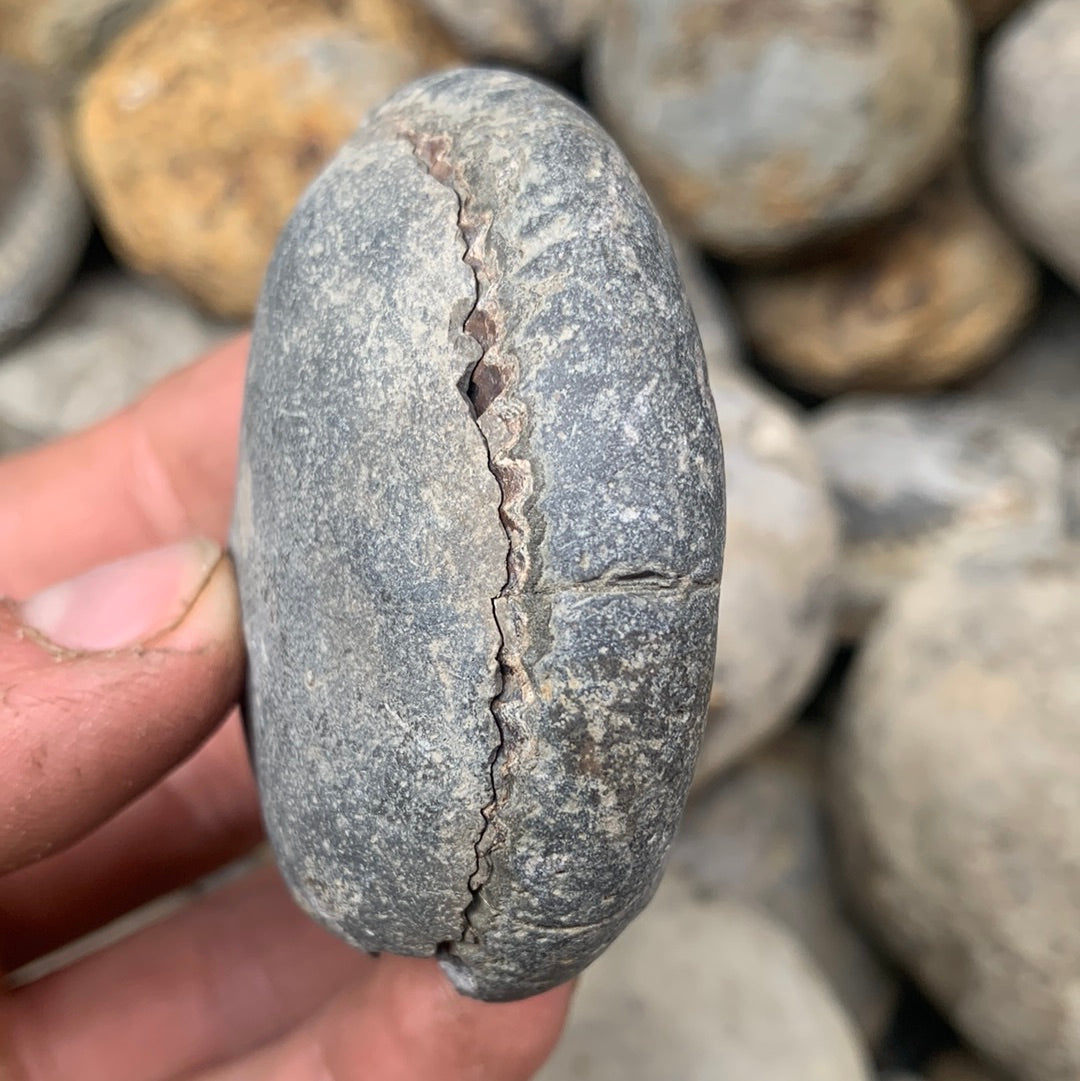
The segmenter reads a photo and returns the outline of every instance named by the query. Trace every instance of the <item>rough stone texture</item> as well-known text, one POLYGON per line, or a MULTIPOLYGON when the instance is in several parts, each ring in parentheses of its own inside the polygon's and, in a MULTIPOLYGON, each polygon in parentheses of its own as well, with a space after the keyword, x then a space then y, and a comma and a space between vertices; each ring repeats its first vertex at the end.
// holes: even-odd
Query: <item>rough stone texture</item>
POLYGON ((1070 1081, 1080 1075, 1080 927, 1075 916, 1080 889, 1080 674, 1080 549, 1039 545, 1006 534, 997 545, 959 559, 941 559, 895 597, 857 658, 835 734, 833 785, 837 827, 849 884, 893 951, 974 1045, 1021 1081, 1070 1081))
POLYGON ((789 721, 807 696, 827 659, 835 613, 839 528, 824 476, 804 427, 790 407, 735 374, 709 367, 709 379, 725 441, 727 485, 727 562, 721 594, 715 665, 708 724, 697 766, 696 783, 704 783, 789 721))
POLYGON ((824 803, 820 732, 798 726, 724 777, 692 797, 671 854, 668 872, 722 897, 760 908, 791 930, 819 965, 837 995, 873 1046, 883 1034, 897 1002, 897 981, 865 941, 842 906, 834 882, 824 803))
POLYGON ((967 94, 970 29, 955 0, 613 0, 596 38, 590 78, 598 108, 654 190, 690 235, 721 254, 735 258, 771 255, 846 230, 899 208, 940 165, 957 142, 967 94))
POLYGON ((965 391, 971 399, 988 401, 1017 421, 1042 432, 1064 446, 1080 423, 1080 302, 1075 294, 1061 289, 1048 297, 1034 323, 1006 353, 1004 357, 965 391))
POLYGON ((967 176, 957 167, 939 176, 895 221, 872 237, 853 242, 844 254, 809 267, 746 274, 733 295, 748 334, 765 358, 796 385, 824 396, 850 390, 909 391, 932 389, 952 383, 993 359, 1021 327, 1035 305, 1038 281, 1037 269, 980 202, 967 176))
POLYGON ((277 234, 305 187, 373 106, 410 79, 452 57, 441 37, 421 25, 401 0, 374 0, 358 7, 365 20, 329 0, 279 0, 261 5, 242 0, 166 0, 119 38, 81 90, 74 126, 78 152, 110 242, 136 269, 172 279, 208 309, 227 318, 250 316, 277 234))
POLYGON ((1080 201, 1076 196, 1076 177, 1080 171, 1080 128, 1075 121, 1080 110, 1080 67, 1075 60, 1080 46, 1080 6, 1073 0, 1033 0, 996 34, 987 54, 979 123, 986 174, 1003 208, 1021 236, 1075 287, 1080 287, 1080 201))
POLYGON ((940 547, 968 547, 1005 525, 1054 535, 1061 527, 1058 489, 1061 472, 1060 450, 1042 433, 1019 423, 992 405, 953 397, 921 400, 851 395, 815 412, 808 428, 843 522, 843 554, 840 560, 840 634, 849 640, 860 636, 894 591, 926 565, 940 547))
POLYGON ((692 897, 669 875, 652 904, 583 978, 573 1001, 567 1031, 537 1081, 658 1081, 869 1081, 866 1056, 849 1019, 834 999, 812 961, 789 933, 764 915, 738 903, 692 897))
POLYGON ((966 0, 966 5, 976 28, 980 31, 985 32, 991 30, 1013 11, 1028 0, 966 0))
POLYGON ((450 30, 470 56, 504 61, 541 69, 557 69, 572 61, 579 52, 603 7, 604 0, 423 0, 425 7, 450 30))
POLYGON ((71 83, 87 71, 120 32, 159 0, 0 0, 0 48, 65 84, 71 83))
POLYGON ((86 426, 123 407, 159 379, 239 329, 205 319, 182 300, 115 271, 101 271, 80 281, 53 314, 33 333, 0 360, 0 424, 8 424, 23 434, 22 443, 51 438, 86 426))
POLYGON ((459 990, 490 1000, 524 996, 565 981, 598 955, 651 896, 688 790, 708 698, 723 542, 723 458, 699 340, 662 227, 624 160, 594 121, 560 95, 519 75, 468 69, 414 83, 377 112, 308 191, 282 236, 259 306, 247 386, 234 538, 248 643, 254 752, 269 834, 290 887, 314 917, 362 948, 440 957, 459 990))
POLYGON ((0 57, 0 349, 6 347, 37 320, 72 276, 88 237, 90 226, 84 203, 68 161, 59 123, 42 97, 37 83, 12 63, 0 57))

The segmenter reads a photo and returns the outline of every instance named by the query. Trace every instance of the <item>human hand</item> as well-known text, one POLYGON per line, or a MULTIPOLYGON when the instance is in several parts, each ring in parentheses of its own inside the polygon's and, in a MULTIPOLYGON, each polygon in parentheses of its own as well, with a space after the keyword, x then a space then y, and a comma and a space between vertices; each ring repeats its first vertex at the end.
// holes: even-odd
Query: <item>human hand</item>
MULTIPOLYGON (((85 433, 0 463, 0 597, 16 598, 0 603, 0 970, 12 970, 130 910, 193 880, 251 849, 261 837, 255 792, 236 711, 220 725, 241 690, 243 657, 232 568, 221 552, 230 510, 247 339, 239 339, 156 387, 139 404, 85 433), (51 586, 94 569, 74 585, 51 586)), ((513 1081, 530 1077, 552 1046, 564 1020, 569 987, 513 1004, 481 1004, 457 995, 432 960, 367 957, 321 931, 293 905, 275 872, 263 868, 188 906, 162 922, 34 983, 0 994, 0 1079, 16 1081, 360 1081, 513 1081)))

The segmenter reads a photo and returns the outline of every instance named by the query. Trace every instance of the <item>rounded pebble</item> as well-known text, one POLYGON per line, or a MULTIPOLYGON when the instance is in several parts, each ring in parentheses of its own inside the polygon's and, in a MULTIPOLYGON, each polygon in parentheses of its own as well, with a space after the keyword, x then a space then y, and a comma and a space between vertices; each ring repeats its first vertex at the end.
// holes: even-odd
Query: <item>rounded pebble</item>
POLYGON ((1076 288, 1080 288, 1080 201, 1076 196, 1076 178, 1080 171, 1080 126, 1076 122, 1080 107, 1080 7, 1074 0, 1033 0, 998 32, 988 50, 979 119, 980 139, 987 176, 1000 203, 1021 237, 1076 288))
POLYGON ((211 312, 231 319, 250 316, 276 237, 303 190, 373 106, 411 79, 453 57, 443 41, 399 0, 374 0, 358 7, 366 19, 360 24, 348 6, 336 14, 323 0, 284 0, 268 5, 239 0, 166 0, 122 34, 82 88, 74 120, 75 141, 85 174, 109 241, 136 270, 170 278, 211 312))
POLYGON ((835 733, 832 787, 847 881, 887 943, 966 1038, 1019 1081, 1064 1081, 1080 1076, 1080 1002, 1076 992, 1080 953, 1076 900, 1080 893, 1080 687, 1075 660, 1080 652, 1080 549, 1074 544, 1053 547, 1003 533, 999 542, 961 558, 941 558, 896 595, 857 657, 835 733))
POLYGON ((846 912, 837 893, 823 795, 821 737, 819 732, 798 725, 707 787, 693 794, 672 850, 668 869, 696 887, 759 908, 793 932, 827 977, 832 988, 872 1046, 880 1040, 892 1016, 898 997, 898 982, 862 936, 846 912))
POLYGON ((1061 452, 1044 433, 1011 420, 1000 408, 956 397, 923 400, 849 395, 813 413, 808 429, 842 520, 843 554, 839 562, 839 634, 848 640, 860 637, 896 589, 920 571, 940 548, 975 546, 1000 527, 1026 528, 1037 534, 1056 535, 1062 527, 1058 491, 1061 474, 1061 452))
POLYGON ((101 271, 80 280, 46 321, 0 360, 0 419, 38 442, 86 427, 125 406, 169 372, 192 360, 239 328, 207 320, 182 299, 169 296, 118 271, 101 271))
POLYGON ((596 36, 589 77, 597 109, 632 157, 646 182, 688 235, 731 259, 770 256, 841 233, 900 208, 934 173, 958 143, 967 96, 971 30, 955 0, 612 0, 596 36))
POLYGON ((852 1025, 805 951, 784 929, 764 915, 738 903, 694 897, 669 874, 654 901, 612 948, 585 974, 573 1000, 567 1030, 537 1081, 764 1081, 870 1081, 865 1051, 852 1025))
POLYGON ((963 171, 954 167, 935 180, 892 224, 870 239, 862 238, 841 257, 804 268, 749 274, 742 279, 733 296, 749 336, 766 360, 796 386, 824 396, 852 390, 919 391, 942 387, 970 374, 998 356, 1034 309, 1038 283, 1037 268, 981 204, 963 171))
POLYGON ((723 457, 699 339, 663 227, 618 149, 589 116, 560 94, 520 75, 467 69, 413 83, 376 112, 308 191, 282 236, 260 305, 249 364, 233 539, 249 655, 249 718, 267 831, 288 884, 314 917, 362 949, 439 957, 459 991, 485 999, 521 998, 568 980, 599 955, 651 897, 686 799, 704 720, 714 649, 724 524, 723 457))
POLYGON ((839 526, 817 454, 793 408, 734 373, 710 366, 709 379, 724 438, 727 487, 727 527, 724 583, 721 593, 715 665, 708 723, 694 783, 705 783, 791 720, 812 689, 828 658, 836 611, 839 526))

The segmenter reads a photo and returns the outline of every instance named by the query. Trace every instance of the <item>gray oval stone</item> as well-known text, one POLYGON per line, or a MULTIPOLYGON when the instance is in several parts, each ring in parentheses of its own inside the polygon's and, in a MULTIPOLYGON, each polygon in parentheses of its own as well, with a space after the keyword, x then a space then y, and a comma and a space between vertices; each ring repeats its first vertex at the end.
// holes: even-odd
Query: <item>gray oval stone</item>
POLYGON ((618 150, 592 119, 556 92, 508 72, 462 70, 419 81, 397 94, 370 118, 306 194, 279 242, 258 310, 247 386, 234 536, 250 662, 249 722, 268 832, 284 875, 299 901, 316 919, 364 950, 438 956, 459 991, 489 1000, 527 996, 566 981, 597 957, 651 897, 690 785, 712 673, 724 523, 722 451, 698 336, 660 220, 618 150))

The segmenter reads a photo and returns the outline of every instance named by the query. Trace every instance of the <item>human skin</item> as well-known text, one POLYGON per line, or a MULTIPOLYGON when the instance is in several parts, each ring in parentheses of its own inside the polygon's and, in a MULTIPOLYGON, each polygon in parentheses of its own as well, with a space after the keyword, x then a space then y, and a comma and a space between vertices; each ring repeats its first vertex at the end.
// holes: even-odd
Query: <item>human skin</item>
MULTIPOLYGON (((152 389, 139 403, 86 432, 0 462, 0 598, 0 687, 0 970, 10 971, 250 850, 261 837, 255 790, 234 705, 242 688, 243 656, 231 564, 219 551, 228 527, 247 340, 241 337, 152 389), (134 555, 135 562, 95 572, 89 584, 91 611, 69 604, 78 590, 40 591, 109 562, 134 555)), ((35 983, 0 991, 0 1077, 29 1081, 167 1081, 277 1081, 527 1079, 538 1069, 562 1029, 570 988, 509 1004, 483 1004, 456 994, 433 960, 367 956, 331 938, 294 907, 275 872, 264 867, 224 887, 154 926, 35 983)))

